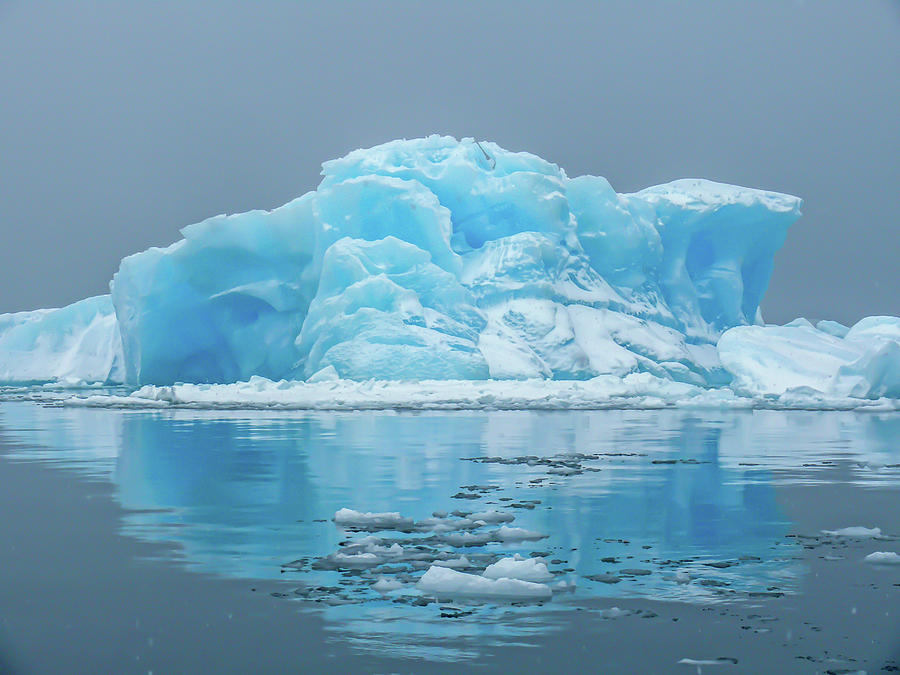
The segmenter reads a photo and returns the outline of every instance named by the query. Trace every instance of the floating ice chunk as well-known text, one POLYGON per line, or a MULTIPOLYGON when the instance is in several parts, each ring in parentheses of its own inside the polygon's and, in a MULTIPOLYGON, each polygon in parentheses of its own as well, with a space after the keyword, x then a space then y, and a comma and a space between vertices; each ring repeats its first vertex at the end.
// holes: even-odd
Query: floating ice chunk
POLYGON ((404 588, 405 584, 397 580, 388 579, 382 576, 379 580, 372 585, 373 590, 383 594, 387 594, 394 591, 404 588))
POLYGON ((489 543, 501 541, 497 531, 487 531, 475 533, 468 532, 456 533, 447 533, 439 536, 440 540, 444 543, 454 547, 469 547, 482 546, 489 543))
POLYGON ((482 521, 486 523, 508 523, 514 521, 515 517, 514 515, 493 510, 469 514, 468 518, 475 521, 482 521))
POLYGON ((481 520, 477 520, 470 517, 460 518, 448 518, 430 518, 416 522, 415 527, 416 531, 423 532, 432 532, 439 534, 477 529, 485 525, 485 521, 481 520))
POLYGON ((517 554, 512 558, 504 558, 488 566, 483 573, 483 577, 494 579, 507 578, 540 583, 551 581, 554 577, 549 571, 545 561, 541 558, 525 558, 517 554))
POLYGON ((331 566, 341 568, 363 568, 377 566, 383 562, 382 557, 374 553, 365 552, 361 553, 346 553, 338 552, 329 555, 323 561, 326 566, 331 566))
POLYGON ((413 519, 404 517, 398 512, 373 513, 369 512, 364 513, 346 508, 342 508, 335 513, 333 520, 337 525, 365 531, 394 530, 404 531, 413 529, 414 524, 413 519))
POLYGON ((404 550, 402 546, 395 542, 387 546, 384 545, 384 540, 373 536, 369 536, 362 539, 342 544, 342 551, 356 553, 363 552, 370 553, 386 557, 398 557, 404 555, 404 550))
POLYGON ((610 608, 606 608, 600 611, 600 615, 606 619, 615 619, 631 615, 634 612, 630 610, 623 610, 616 606, 610 608))
POLYGON ((717 657, 719 658, 705 659, 682 658, 677 663, 679 664, 698 667, 705 666, 730 665, 735 665, 739 662, 737 659, 729 657, 717 657))
POLYGON ((522 528, 505 526, 501 526, 495 533, 499 540, 508 542, 527 541, 534 541, 549 537, 548 535, 522 528))
POLYGON ((834 530, 821 530, 824 534, 832 536, 854 538, 873 538, 880 537, 882 533, 881 529, 877 527, 873 528, 869 528, 862 526, 852 526, 834 530))
POLYGON ((433 566, 450 568, 451 569, 468 569, 474 566, 465 555, 462 555, 457 558, 453 558, 445 560, 438 560, 433 562, 433 566))
POLYGON ((875 564, 896 565, 900 565, 900 556, 895 552, 890 552, 878 551, 865 556, 864 561, 875 564))
POLYGON ((691 576, 686 572, 680 569, 674 576, 674 580, 679 584, 687 584, 691 582, 691 576))
POLYGON ((547 600, 553 595, 550 587, 545 584, 506 578, 492 579, 477 575, 460 572, 446 567, 432 566, 418 581, 417 588, 426 593, 442 598, 474 598, 514 600, 547 600))
POLYGON ((478 529, 488 524, 494 524, 504 522, 510 522, 514 521, 514 516, 497 511, 486 511, 464 515, 460 512, 454 512, 454 517, 449 517, 446 512, 435 513, 433 517, 424 519, 416 522, 414 529, 419 532, 432 532, 436 534, 441 534, 478 529))

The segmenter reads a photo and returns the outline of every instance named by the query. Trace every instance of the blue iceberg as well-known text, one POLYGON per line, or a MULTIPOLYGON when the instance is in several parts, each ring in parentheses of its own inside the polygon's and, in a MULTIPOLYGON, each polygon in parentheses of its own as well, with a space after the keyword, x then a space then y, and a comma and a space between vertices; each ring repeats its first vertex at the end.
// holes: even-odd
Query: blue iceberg
POLYGON ((658 396, 664 383, 727 391, 728 396, 772 398, 802 389, 833 397, 900 398, 900 341, 897 318, 880 317, 851 328, 832 322, 765 327, 758 308, 772 273, 773 257, 801 210, 799 197, 696 179, 679 180, 631 194, 617 194, 605 179, 593 176, 570 178, 557 166, 529 153, 505 151, 494 143, 432 135, 423 139, 394 141, 325 163, 320 187, 279 208, 212 218, 185 228, 180 242, 125 257, 111 283, 111 293, 58 310, 0 316, 0 382, 99 382, 130 385, 214 384, 276 382, 555 380, 645 382, 644 394, 658 396), (798 341, 808 357, 799 365, 788 354, 798 341))

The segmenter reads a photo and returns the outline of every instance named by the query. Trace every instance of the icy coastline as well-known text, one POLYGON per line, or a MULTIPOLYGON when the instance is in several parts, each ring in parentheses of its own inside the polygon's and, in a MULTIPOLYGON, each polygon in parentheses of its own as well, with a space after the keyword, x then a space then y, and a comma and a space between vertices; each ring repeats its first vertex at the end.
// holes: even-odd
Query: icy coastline
POLYGON ((122 384, 135 391, 129 396, 76 398, 75 405, 331 408, 552 408, 698 406, 818 408, 891 407, 900 396, 900 318, 871 316, 852 327, 799 320, 785 326, 764 325, 758 308, 769 281, 774 255, 801 211, 798 197, 691 178, 619 195, 597 176, 568 177, 562 169, 534 155, 507 151, 492 143, 433 136, 422 139, 395 141, 325 163, 320 187, 277 209, 216 217, 184 228, 181 241, 126 257, 110 284, 111 293, 58 309, 0 315, 0 384, 79 386, 87 383, 122 384))

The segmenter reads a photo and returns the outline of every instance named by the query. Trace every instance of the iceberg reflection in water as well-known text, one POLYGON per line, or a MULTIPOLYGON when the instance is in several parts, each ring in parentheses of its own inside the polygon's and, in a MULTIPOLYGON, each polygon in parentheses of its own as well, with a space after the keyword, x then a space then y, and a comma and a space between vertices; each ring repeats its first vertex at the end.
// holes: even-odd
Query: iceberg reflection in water
POLYGON ((556 612, 608 597, 727 603, 765 595, 797 593, 803 572, 790 522, 778 507, 778 485, 819 480, 823 472, 840 468, 847 482, 896 484, 900 477, 895 439, 900 437, 900 416, 869 413, 750 411, 647 411, 392 413, 293 413, 172 411, 152 412, 48 408, 21 402, 0 403, 0 434, 19 444, 18 456, 52 462, 113 481, 117 501, 127 510, 122 533, 145 541, 176 542, 184 562, 206 573, 290 583, 284 595, 302 607, 321 608, 341 638, 359 646, 457 658, 466 654, 465 643, 552 629, 556 612), (422 605, 414 584, 434 560, 469 560, 475 574, 501 557, 539 554, 554 575, 552 600, 539 606, 463 602, 422 605), (331 521, 341 507, 364 512, 397 512, 417 523, 432 522, 406 531, 350 532, 331 521), (434 526, 433 512, 508 513, 514 521, 461 528, 434 526), (496 531, 499 524, 548 535, 539 541, 496 540, 479 546, 465 546, 465 537, 496 531), (405 555, 377 560, 379 566, 333 564, 335 553, 387 549, 399 542, 405 555), (384 595, 371 588, 380 579, 400 588, 384 595), (360 549, 345 544, 376 536, 360 549), (452 649, 441 640, 457 638, 452 649))

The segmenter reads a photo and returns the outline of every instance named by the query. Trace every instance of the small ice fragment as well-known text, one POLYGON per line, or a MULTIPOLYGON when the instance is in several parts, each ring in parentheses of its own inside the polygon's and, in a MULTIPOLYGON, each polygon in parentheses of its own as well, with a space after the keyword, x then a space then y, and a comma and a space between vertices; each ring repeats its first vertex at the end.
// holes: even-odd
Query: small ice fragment
POLYGON ((732 665, 736 665, 739 661, 737 659, 729 657, 719 657, 712 659, 698 659, 684 658, 676 662, 679 664, 695 666, 732 665))
POLYGON ((460 572, 446 567, 432 566, 420 579, 417 584, 418 590, 440 597, 457 597, 490 598, 512 600, 541 600, 548 599, 553 595, 550 587, 544 584, 506 578, 496 579, 489 579, 482 576, 460 572))
POLYGON ((628 568, 620 570, 620 574, 628 576, 646 576, 652 574, 652 570, 647 569, 643 568, 628 568))
POLYGON ((335 553, 326 557, 324 560, 338 567, 350 568, 359 567, 370 567, 378 565, 382 562, 382 558, 374 553, 363 553, 353 554, 335 553))
POLYGON ((587 575, 586 578, 590 580, 608 584, 613 584, 621 582, 621 577, 617 576, 613 574, 604 573, 602 574, 587 575))
POLYGON ((684 571, 678 571, 674 577, 676 583, 681 584, 686 584, 690 583, 691 579, 690 575, 684 571))
POLYGON ((864 561, 874 564, 900 565, 900 556, 895 552, 891 552, 877 551, 865 556, 864 561))
POLYGON ((552 580, 553 576, 549 571, 545 562, 540 558, 524 558, 517 554, 514 558, 504 558, 488 566, 483 573, 483 577, 494 579, 507 578, 540 583, 552 580))
POLYGON ((486 523, 506 523, 511 522, 516 518, 513 515, 494 510, 490 510, 488 511, 472 513, 469 518, 474 521, 483 521, 486 523))
POLYGON ((548 535, 525 529, 516 527, 501 526, 497 531, 497 535, 500 540, 509 542, 538 540, 549 537, 548 535))
POLYGON ((372 585, 373 589, 382 594, 387 594, 405 587, 403 583, 397 580, 389 580, 382 576, 376 583, 372 585))
POLYGON ((547 470, 547 474, 566 476, 576 475, 582 473, 581 470, 570 467, 555 467, 547 470))
POLYGON ((435 566, 453 569, 464 569, 474 567, 465 554, 457 558, 445 560, 434 561, 433 564, 435 566))
POLYGON ((861 526, 852 526, 834 530, 822 530, 822 533, 832 536, 858 538, 869 538, 880 537, 882 534, 881 529, 877 527, 873 528, 868 528, 861 526))
POLYGON ((603 618, 610 619, 614 619, 630 615, 632 612, 628 610, 623 610, 615 606, 613 607, 601 610, 600 614, 603 618))
POLYGON ((457 547, 480 546, 501 540, 495 531, 474 533, 469 532, 455 533, 448 533, 440 536, 440 541, 450 546, 457 547))
POLYGON ((388 529, 399 530, 411 530, 414 524, 413 519, 404 517, 398 512, 374 513, 368 512, 364 513, 346 508, 342 508, 335 513, 333 520, 337 525, 362 530, 372 531, 388 529))

